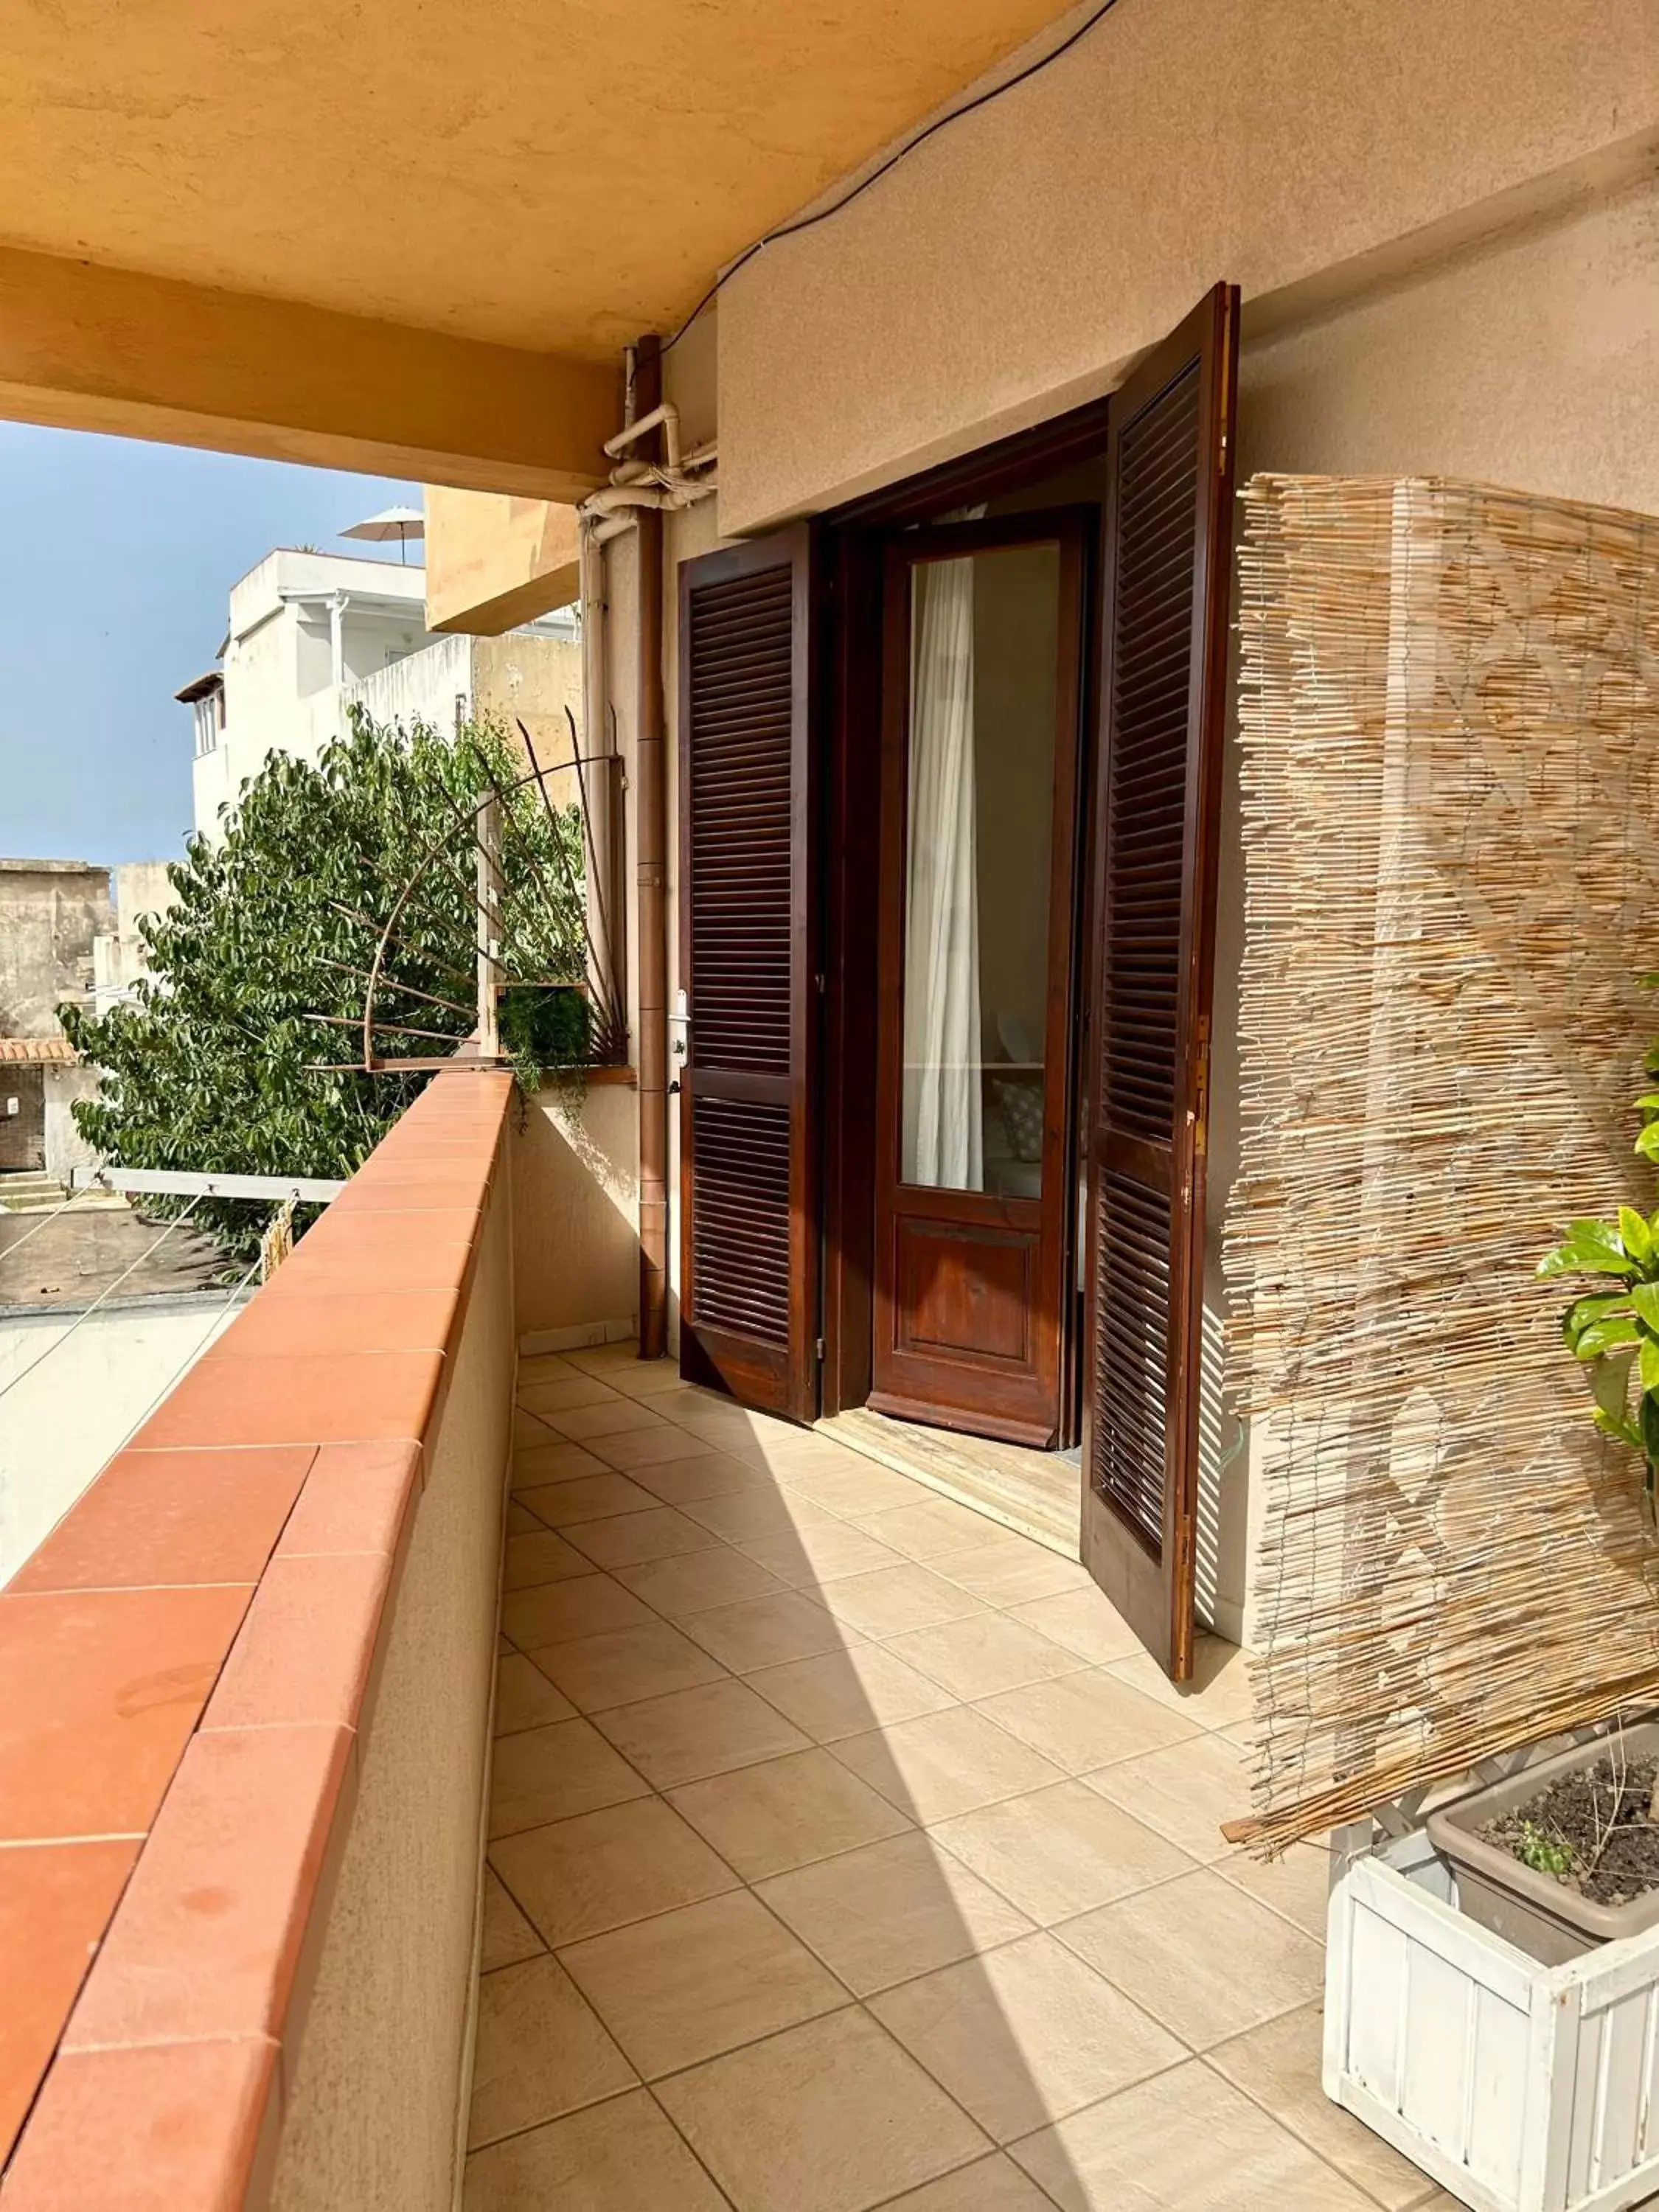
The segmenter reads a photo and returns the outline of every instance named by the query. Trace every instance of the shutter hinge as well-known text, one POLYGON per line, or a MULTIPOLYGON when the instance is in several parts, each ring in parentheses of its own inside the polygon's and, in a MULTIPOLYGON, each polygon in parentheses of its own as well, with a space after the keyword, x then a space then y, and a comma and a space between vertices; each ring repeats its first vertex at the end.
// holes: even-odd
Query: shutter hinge
POLYGON ((822 1335, 816 1339, 815 1350, 816 1359, 821 1365, 823 1362, 826 1355, 826 1340, 822 1335))
POLYGON ((817 990, 820 996, 824 994, 827 986, 827 981, 825 973, 821 971, 816 974, 814 979, 817 990))

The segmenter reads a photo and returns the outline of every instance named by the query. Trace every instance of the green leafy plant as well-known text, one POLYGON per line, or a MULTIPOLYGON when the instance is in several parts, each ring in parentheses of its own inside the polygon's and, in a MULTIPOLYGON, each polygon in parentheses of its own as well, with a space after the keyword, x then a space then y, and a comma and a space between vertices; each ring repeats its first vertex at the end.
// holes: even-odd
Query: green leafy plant
POLYGON ((585 990, 572 985, 510 985, 501 994, 498 1019, 501 1043, 526 1091, 536 1090, 551 1074, 567 1075, 589 1063, 593 1042, 592 1010, 585 990))
POLYGON ((1550 1835, 1529 1819, 1522 1821, 1514 1855, 1534 1871, 1556 1876, 1570 1874, 1574 1867, 1574 1851, 1567 1841, 1550 1835))
MULTIPOLYGON (((477 915, 470 818, 482 798, 500 791, 510 819, 501 842, 500 937, 509 973, 576 986, 586 975, 582 830, 577 808, 550 808, 534 785, 514 789, 525 768, 498 726, 471 724, 456 735, 380 727, 362 717, 313 763, 278 753, 245 786, 217 842, 195 837, 170 873, 177 902, 140 925, 151 975, 128 1004, 100 1018, 73 1006, 58 1010, 70 1042, 103 1072, 99 1096, 73 1109, 80 1130, 112 1165, 331 1177, 349 1176, 423 1086, 426 1074, 368 1074, 347 1064, 359 1053, 368 977, 382 932, 406 885, 419 885, 400 910, 372 1001, 382 1056, 446 1056, 476 1025, 477 915)), ((253 1256, 261 1215, 243 1203, 204 1201, 191 1214, 236 1255, 253 1256)), ((512 1054, 520 1081, 533 1088, 542 1072, 541 1038, 527 1035, 512 1054)), ((570 1049, 568 1028, 553 1048, 570 1049)))
MULTIPOLYGON (((1569 1351, 1590 1368, 1596 1428, 1641 1454, 1644 1463, 1644 1501, 1650 1517, 1654 1517, 1659 1477, 1659 1211, 1648 1217, 1625 1205, 1614 1222, 1586 1218, 1571 1223, 1566 1238, 1540 1261, 1536 1273, 1544 1279, 1575 1276, 1599 1279, 1601 1287, 1574 1300, 1563 1316, 1563 1336, 1569 1351)), ((1659 1163, 1659 1091, 1648 1091, 1636 1102, 1643 1123, 1633 1148, 1643 1158, 1659 1163)), ((1644 1066, 1650 1077, 1659 1076, 1659 1043, 1647 1052, 1644 1066)), ((1659 972, 1643 976, 1644 988, 1659 988, 1659 972)))

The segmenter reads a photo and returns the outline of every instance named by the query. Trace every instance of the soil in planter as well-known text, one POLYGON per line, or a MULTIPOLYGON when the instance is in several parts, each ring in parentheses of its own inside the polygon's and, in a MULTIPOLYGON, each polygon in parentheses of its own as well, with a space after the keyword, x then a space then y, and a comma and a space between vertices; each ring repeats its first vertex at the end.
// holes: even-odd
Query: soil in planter
POLYGON ((1659 1887, 1659 1821, 1648 1818, 1659 1763, 1650 1759, 1623 1762, 1622 1781, 1616 1762, 1610 1755, 1559 1778, 1533 1798, 1494 1819, 1479 1832, 1482 1838, 1599 1905, 1624 1905, 1659 1887))

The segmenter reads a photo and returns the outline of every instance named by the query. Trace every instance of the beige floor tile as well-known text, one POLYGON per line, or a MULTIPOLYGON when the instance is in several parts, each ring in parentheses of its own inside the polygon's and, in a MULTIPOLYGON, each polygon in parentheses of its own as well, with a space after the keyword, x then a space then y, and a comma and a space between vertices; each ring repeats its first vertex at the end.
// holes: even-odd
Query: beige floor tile
POLYGON ((1008 1607, 1063 1592, 1093 1589, 1092 1583, 1081 1565, 1012 1532, 1000 1534, 975 1547, 945 1554, 938 1562, 936 1569, 987 1604, 1008 1607))
POLYGON ((1249 1810, 1249 1772, 1238 1747, 1207 1733, 1084 1776, 1089 1785, 1200 1861, 1213 1862, 1228 1856, 1231 1848, 1220 1834, 1221 1824, 1249 1810))
POLYGON ((795 1530, 815 1526, 834 1528, 841 1525, 833 1515, 812 1501, 765 1480, 741 1489, 688 1503, 686 1513, 722 1538, 734 1543, 788 1536, 795 1530))
POLYGON ((638 1338, 635 1335, 625 1339, 574 1346, 562 1356, 574 1370, 597 1376, 610 1382, 617 1373, 627 1373, 640 1365, 638 1338))
POLYGON ((1069 1772, 1081 1773, 1199 1734, 1196 1725, 1122 1683, 1106 1670, 1089 1669, 995 1695, 980 1702, 979 1710, 1069 1772))
POLYGON ((544 1955, 483 1975, 479 1983, 477 2025, 468 2143, 471 2149, 531 2128, 633 2087, 638 2076, 557 1960, 544 1955))
POLYGON ((867 1635, 881 1638, 895 1637, 916 1629, 966 1617, 978 1609, 977 1601, 928 1569, 912 1562, 837 1581, 824 1589, 823 1601, 842 1619, 867 1635))
POLYGON ((507 1503, 505 1521, 506 1534, 509 1536, 541 1533, 544 1526, 515 1497, 510 1497, 507 1503))
POLYGON ((928 1502, 933 1494, 905 1476, 848 1453, 838 1460, 821 1463, 801 1462, 790 1476, 791 1486, 842 1517, 859 1519, 928 1502))
POLYGON ((922 1834, 906 1834, 802 1868, 761 1884, 759 1894, 857 1995, 863 1996, 933 1971, 1031 1931, 1029 1920, 965 1867, 922 1834))
POLYGON ((763 1448, 755 1434, 750 1417, 723 1410, 713 1411, 706 1405, 692 1408, 674 1407, 673 1425, 705 1443, 710 1448, 747 1463, 758 1473, 764 1472, 763 1448))
POLYGON ((765 1449, 769 1461, 787 1461, 798 1467, 809 1466, 829 1469, 869 1465, 867 1455, 854 1451, 834 1436, 766 1417, 755 1432, 765 1449))
POLYGON ((1053 2212, 1052 2203, 1003 2154, 995 2154, 890 2201, 882 2212, 1053 2212))
POLYGON ((501 1657, 511 1656, 515 1649, 503 1632, 498 1632, 496 1642, 496 1656, 501 1657))
POLYGON ((532 1661, 516 1653, 500 1659, 497 1670, 495 1732, 500 1737, 572 1717, 576 1709, 532 1661))
POLYGON ((566 1435, 580 1442, 617 1435, 625 1431, 653 1430, 662 1423, 662 1417, 638 1401, 606 1391, 605 1402, 561 1410, 555 1417, 566 1435))
POLYGON ((756 1561, 726 1546, 697 1553, 620 1570, 618 1578, 659 1613, 679 1620, 698 1612, 781 1591, 784 1586, 756 1561))
POLYGON ((544 1948, 541 1937, 503 1886, 496 1873, 487 1865, 483 1873, 483 1920, 480 1961, 483 1974, 538 1954, 544 1948))
POLYGON ((901 1832, 911 1825, 902 1814, 823 1750, 814 1748, 692 1784, 672 1792, 672 1802, 738 1873, 750 1882, 901 1832))
POLYGON ((989 2147, 982 2135, 868 2014, 852 2008, 768 2039, 663 2083, 658 2092, 665 2108, 741 2212, 861 2212, 969 2161, 989 2147))
POLYGON ((781 1710, 817 1742, 830 1742, 948 1709, 957 1701, 948 1692, 878 1644, 858 1642, 842 1650, 760 1671, 748 1677, 750 1686, 781 1710))
POLYGON ((1194 1863, 1182 1851, 1076 1781, 1065 1781, 940 1822, 933 1831, 936 1840, 1042 1925, 1052 1925, 1191 1869, 1194 1863))
POLYGON ((949 1623, 893 1638, 889 1648, 964 1700, 979 1698, 1039 1680, 1079 1671, 1085 1662, 1034 1629, 1002 1613, 982 1611, 949 1623))
POLYGON ((1297 1843, 1276 1860, 1263 1863, 1243 1851, 1235 1851, 1217 1863, 1217 1871, 1241 1890, 1276 1911, 1321 1944, 1326 1940, 1329 1901, 1329 1856, 1326 1847, 1297 1843))
POLYGON ((709 1446, 686 1458, 637 1468, 635 1478, 663 1501, 684 1508, 704 1498, 755 1490, 771 1495, 772 1486, 765 1474, 749 1462, 738 1459, 709 1446))
POLYGON ((592 1713, 643 1699, 659 1698, 723 1679, 724 1669, 704 1650, 667 1621, 651 1618, 633 1626, 542 1648, 537 1653, 538 1664, 580 1711, 592 1713))
POLYGON ((520 1355, 517 1368, 517 1381, 519 1387, 557 1375, 568 1375, 581 1371, 567 1353, 556 1351, 520 1355))
POLYGON ((744 1673, 843 1650, 861 1641, 857 1632, 835 1618, 816 1597, 793 1591, 783 1591, 684 1616, 685 1630, 732 1672, 744 1673))
POLYGON ((558 1439, 560 1432, 551 1425, 550 1420, 515 1407, 512 1419, 511 1436, 514 1450, 546 1443, 558 1439))
POLYGON ((930 1495, 924 1503, 913 1504, 862 1519, 860 1524, 878 1539, 914 1560, 926 1562, 949 1553, 983 1546, 997 1527, 986 1516, 949 1499, 930 1495))
POLYGON ((556 1418, 564 1411, 608 1402, 616 1395, 601 1380, 571 1370, 561 1374, 521 1382, 516 1394, 516 1403, 525 1410, 556 1418))
POLYGON ((646 2079, 655 2079, 846 2005, 848 1993, 754 1894, 739 1890, 577 1944, 561 1954, 562 1962, 629 2058, 646 2079))
POLYGON ((577 1718, 498 1739, 494 1753, 489 1832, 492 1839, 647 1794, 647 1784, 586 1719, 577 1718))
POLYGON ((720 1539, 673 1507, 654 1504, 647 1509, 584 1522, 570 1530, 569 1542, 592 1564, 611 1569, 711 1549, 720 1539))
POLYGON ((835 1755, 909 1816, 926 1826, 1059 1780, 1061 1770, 969 1707, 960 1706, 836 1743, 835 1755))
POLYGON ((643 1601, 608 1575, 593 1573, 505 1595, 502 1602, 502 1626, 520 1650, 532 1650, 562 1641, 648 1622, 656 1617, 643 1601))
POLYGON ((1390 2212, 1417 2207, 1433 2187, 1425 2174, 1325 2096, 1322 2086, 1322 2018, 1320 2006, 1312 2003, 1257 2027, 1209 2052, 1206 2063, 1390 2212))
POLYGON ((643 1511, 662 1510, 659 1500, 617 1472, 607 1470, 520 1491, 522 1500, 548 1527, 566 1530, 577 1525, 614 1516, 629 1516, 643 1511))
POLYGON ((1065 2212, 1366 2212, 1367 2201, 1284 2128, 1197 2061, 1189 2061, 1018 2142, 1011 2153, 1065 2212))
POLYGON ((512 1489, 515 1496, 538 1486, 613 1471, 603 1462, 580 1444, 567 1441, 555 1441, 544 1427, 534 1444, 515 1452, 513 1468, 512 1489))
POLYGON ((1321 1996, 1323 1976, 1322 1948, 1275 1913, 1224 1881, 1212 1869, 1200 1869, 1062 1924, 1061 1939, 1196 2051, 1202 2051, 1321 1996))
POLYGON ((491 1844, 489 1856, 505 1885, 547 1943, 557 1947, 737 1887, 737 1878, 710 1846, 661 1798, 649 1796, 539 1827, 491 1844))
POLYGON ((1247 1657, 1241 1649, 1213 1636, 1200 1636, 1195 1647, 1194 1679, 1188 1684, 1175 1686, 1147 1653, 1141 1651, 1110 1662, 1111 1671, 1139 1690, 1208 1728, 1218 1729, 1248 1722, 1252 1712, 1247 1657))
MULTIPOLYGON (((591 1448, 607 1462, 628 1472, 703 1456, 709 1449, 705 1441, 673 1425, 658 1427, 630 1428, 592 1437, 591 1448)), ((663 1401, 659 1397, 647 1397, 639 1400, 660 1416, 663 1401)))
POLYGON ((540 1585, 590 1571, 592 1563, 552 1528, 545 1526, 526 1510, 525 1518, 531 1523, 529 1531, 508 1534, 505 1541, 502 1589, 508 1591, 540 1585))
POLYGON ((611 1369, 605 1377, 615 1388, 634 1396, 646 1398, 656 1403, 667 1399, 684 1398, 689 1404, 696 1395, 695 1386, 686 1383, 679 1371, 678 1362, 671 1358, 641 1360, 636 1352, 630 1363, 611 1369))
POLYGON ((808 1740, 775 1708, 742 1682, 728 1679, 608 1710, 596 1717, 599 1729, 657 1789, 667 1789, 805 1748, 808 1740))
POLYGON ((568 1352, 526 1352, 518 1364, 518 1378, 520 1386, 529 1382, 538 1382, 546 1376, 574 1376, 582 1373, 568 1352))
POLYGON ((730 2212, 726 2202, 651 2096, 641 2089, 479 2151, 467 2160, 462 2212, 730 2212))
POLYGON ((901 1565, 901 1556, 863 1530, 825 1514, 823 1520, 793 1527, 787 1534, 736 1539, 738 1547, 791 1586, 812 1590, 829 1582, 901 1565))
POLYGON ((1173 2037, 1048 1935, 1037 1933, 871 1998, 870 2010, 994 2140, 1006 2143, 1096 2102, 1182 2058, 1185 2052, 1173 2037))

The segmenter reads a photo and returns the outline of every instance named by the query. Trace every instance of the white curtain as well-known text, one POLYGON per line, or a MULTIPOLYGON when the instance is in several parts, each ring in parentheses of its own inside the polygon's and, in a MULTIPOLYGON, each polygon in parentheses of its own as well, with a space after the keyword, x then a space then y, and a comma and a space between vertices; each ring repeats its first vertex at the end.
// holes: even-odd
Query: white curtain
POLYGON ((976 1191, 983 1188, 981 1066, 981 1059, 975 766, 974 561, 965 558, 919 564, 914 571, 903 1037, 903 1177, 908 1183, 976 1191))

